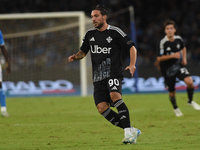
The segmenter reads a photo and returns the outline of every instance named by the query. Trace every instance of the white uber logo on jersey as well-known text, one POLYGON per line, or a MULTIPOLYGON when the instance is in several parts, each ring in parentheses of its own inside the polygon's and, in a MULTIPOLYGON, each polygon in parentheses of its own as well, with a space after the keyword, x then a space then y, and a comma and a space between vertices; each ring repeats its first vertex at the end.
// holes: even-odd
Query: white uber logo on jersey
POLYGON ((100 54, 101 53, 106 54, 110 54, 111 48, 110 47, 106 48, 108 47, 99 47, 98 45, 94 45, 94 49, 92 45, 91 44, 90 48, 92 49, 90 49, 92 53, 95 53, 100 54))

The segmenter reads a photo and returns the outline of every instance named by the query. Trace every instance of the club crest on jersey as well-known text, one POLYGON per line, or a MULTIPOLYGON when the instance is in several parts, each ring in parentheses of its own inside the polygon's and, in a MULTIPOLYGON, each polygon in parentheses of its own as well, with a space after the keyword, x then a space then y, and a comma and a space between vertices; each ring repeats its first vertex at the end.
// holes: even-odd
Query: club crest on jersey
POLYGON ((178 44, 176 45, 177 49, 180 49, 180 44, 178 44))
POLYGON ((91 41, 95 41, 94 37, 93 37, 89 40, 91 41))
POLYGON ((106 38, 107 42, 110 43, 111 43, 112 39, 113 40, 110 36, 106 38))

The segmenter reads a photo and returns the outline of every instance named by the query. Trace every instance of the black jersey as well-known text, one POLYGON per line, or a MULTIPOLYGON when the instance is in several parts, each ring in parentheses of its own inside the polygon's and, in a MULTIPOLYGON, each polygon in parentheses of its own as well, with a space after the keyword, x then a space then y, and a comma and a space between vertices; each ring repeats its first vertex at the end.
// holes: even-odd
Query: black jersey
POLYGON ((121 52, 130 50, 131 47, 134 46, 134 42, 120 29, 117 27, 113 27, 115 26, 108 25, 108 27, 105 31, 100 31, 95 28, 93 28, 87 31, 83 39, 83 42, 81 47, 80 50, 87 54, 89 50, 91 54, 92 65, 93 71, 93 82, 95 82, 103 80, 110 77, 123 77, 122 74, 123 69, 122 68, 121 52))
MULTIPOLYGON (((177 35, 174 36, 174 40, 173 42, 169 41, 169 40, 166 35, 160 42, 160 48, 158 54, 158 56, 166 55, 170 55, 176 52, 180 52, 185 46, 183 41, 181 37, 177 35)), ((171 59, 164 61, 160 62, 161 72, 162 72, 164 76, 168 76, 169 77, 175 75, 177 73, 181 66, 182 54, 180 59, 171 59)))

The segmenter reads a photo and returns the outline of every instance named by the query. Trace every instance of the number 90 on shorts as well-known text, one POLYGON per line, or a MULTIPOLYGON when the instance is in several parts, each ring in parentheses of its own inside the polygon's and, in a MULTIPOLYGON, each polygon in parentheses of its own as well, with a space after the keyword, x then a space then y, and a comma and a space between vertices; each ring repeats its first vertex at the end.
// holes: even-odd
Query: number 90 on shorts
POLYGON ((107 81, 107 85, 109 92, 115 92, 113 91, 120 93, 121 95, 122 91, 122 80, 118 78, 109 78, 107 81))

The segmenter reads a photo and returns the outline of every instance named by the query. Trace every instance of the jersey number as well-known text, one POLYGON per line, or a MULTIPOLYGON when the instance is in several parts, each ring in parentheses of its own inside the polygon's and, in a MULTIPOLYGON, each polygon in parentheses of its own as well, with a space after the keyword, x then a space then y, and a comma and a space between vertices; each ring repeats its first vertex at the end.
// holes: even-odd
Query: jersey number
POLYGON ((188 70, 185 68, 181 68, 180 70, 182 75, 183 74, 186 73, 184 74, 189 74, 188 70))
POLYGON ((110 79, 108 82, 110 87, 114 86, 112 85, 119 86, 119 80, 117 79, 110 79))

